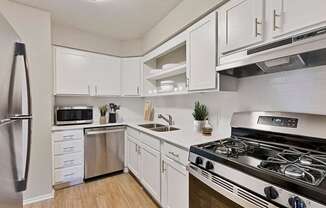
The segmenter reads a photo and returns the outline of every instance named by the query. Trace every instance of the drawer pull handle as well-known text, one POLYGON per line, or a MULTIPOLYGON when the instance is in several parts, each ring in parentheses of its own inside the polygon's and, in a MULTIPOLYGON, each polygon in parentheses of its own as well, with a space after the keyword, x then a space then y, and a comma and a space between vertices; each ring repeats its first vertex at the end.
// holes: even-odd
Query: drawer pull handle
POLYGON ((65 174, 64 177, 67 177, 75 175, 73 174, 75 173, 71 173, 69 174, 65 174))
POLYGON ((73 164, 74 160, 67 160, 63 162, 65 163, 63 164, 73 164))
POLYGON ((63 148, 64 152, 75 150, 74 149, 73 145, 72 147, 67 147, 63 148))
POLYGON ((170 152, 168 153, 175 157, 179 158, 179 154, 172 152, 170 152))
POLYGON ((63 138, 65 139, 69 139, 74 137, 74 135, 64 135, 63 138))

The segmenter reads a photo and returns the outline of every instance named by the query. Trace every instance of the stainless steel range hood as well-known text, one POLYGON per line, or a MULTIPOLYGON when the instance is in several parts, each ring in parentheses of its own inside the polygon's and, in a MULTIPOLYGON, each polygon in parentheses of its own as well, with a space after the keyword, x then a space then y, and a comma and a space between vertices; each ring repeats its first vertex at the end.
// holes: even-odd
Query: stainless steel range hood
POLYGON ((224 64, 217 67, 217 71, 221 73, 221 74, 233 76, 239 78, 258 75, 299 69, 324 65, 326 65, 326 28, 321 28, 319 29, 301 34, 272 43, 247 50, 244 58, 224 64))

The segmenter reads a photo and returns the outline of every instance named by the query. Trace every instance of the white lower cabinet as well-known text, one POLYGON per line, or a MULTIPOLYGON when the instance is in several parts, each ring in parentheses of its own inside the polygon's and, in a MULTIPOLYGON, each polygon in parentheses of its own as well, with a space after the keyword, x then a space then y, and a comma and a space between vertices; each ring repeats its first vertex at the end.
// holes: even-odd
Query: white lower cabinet
POLYGON ((141 181, 144 186, 147 190, 153 197, 155 199, 159 202, 160 202, 161 195, 160 180, 160 152, 157 151, 143 144, 140 152, 141 158, 141 181))
POLYGON ((128 151, 128 168, 136 177, 140 177, 140 172, 139 174, 140 166, 139 147, 140 147, 138 141, 137 141, 129 135, 127 135, 128 151))
POLYGON ((55 189, 58 189, 77 184, 82 183, 84 178, 84 147, 83 130, 82 129, 78 130, 74 130, 56 131, 52 133, 52 148, 53 156, 52 154, 53 166, 53 185, 55 189))
POLYGON ((127 135, 128 169, 132 172, 151 196, 164 208, 189 208, 188 191, 188 171, 186 170, 187 158, 187 151, 171 144, 163 142, 158 139, 147 134, 141 133, 133 129, 127 129, 127 135))
POLYGON ((161 187, 161 193, 162 198, 161 203, 163 208, 188 208, 189 206, 188 176, 188 171, 187 173, 186 167, 170 159, 165 156, 162 156, 162 164, 161 187))

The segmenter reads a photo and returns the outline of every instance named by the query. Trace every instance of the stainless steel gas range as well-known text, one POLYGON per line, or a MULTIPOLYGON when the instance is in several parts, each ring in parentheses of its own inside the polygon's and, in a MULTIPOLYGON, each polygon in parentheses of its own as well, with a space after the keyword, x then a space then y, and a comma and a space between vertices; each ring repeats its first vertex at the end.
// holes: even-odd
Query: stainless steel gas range
POLYGON ((190 177, 189 181, 190 193, 190 208, 214 208, 218 207, 229 208, 239 207, 252 208, 271 208, 278 207, 301 208, 326 208, 326 116, 309 114, 273 112, 243 112, 233 114, 231 124, 232 130, 231 137, 208 143, 191 147, 189 157, 190 163, 189 167, 190 177))

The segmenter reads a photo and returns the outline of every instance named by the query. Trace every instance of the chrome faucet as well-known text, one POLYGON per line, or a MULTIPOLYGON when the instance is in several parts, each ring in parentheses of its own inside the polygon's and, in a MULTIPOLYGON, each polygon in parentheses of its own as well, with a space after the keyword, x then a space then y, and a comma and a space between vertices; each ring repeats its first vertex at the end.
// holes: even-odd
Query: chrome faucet
POLYGON ((166 120, 164 121, 168 122, 169 127, 170 126, 175 124, 174 123, 173 119, 171 115, 167 114, 168 118, 167 118, 161 114, 158 114, 158 118, 161 119, 166 120))

